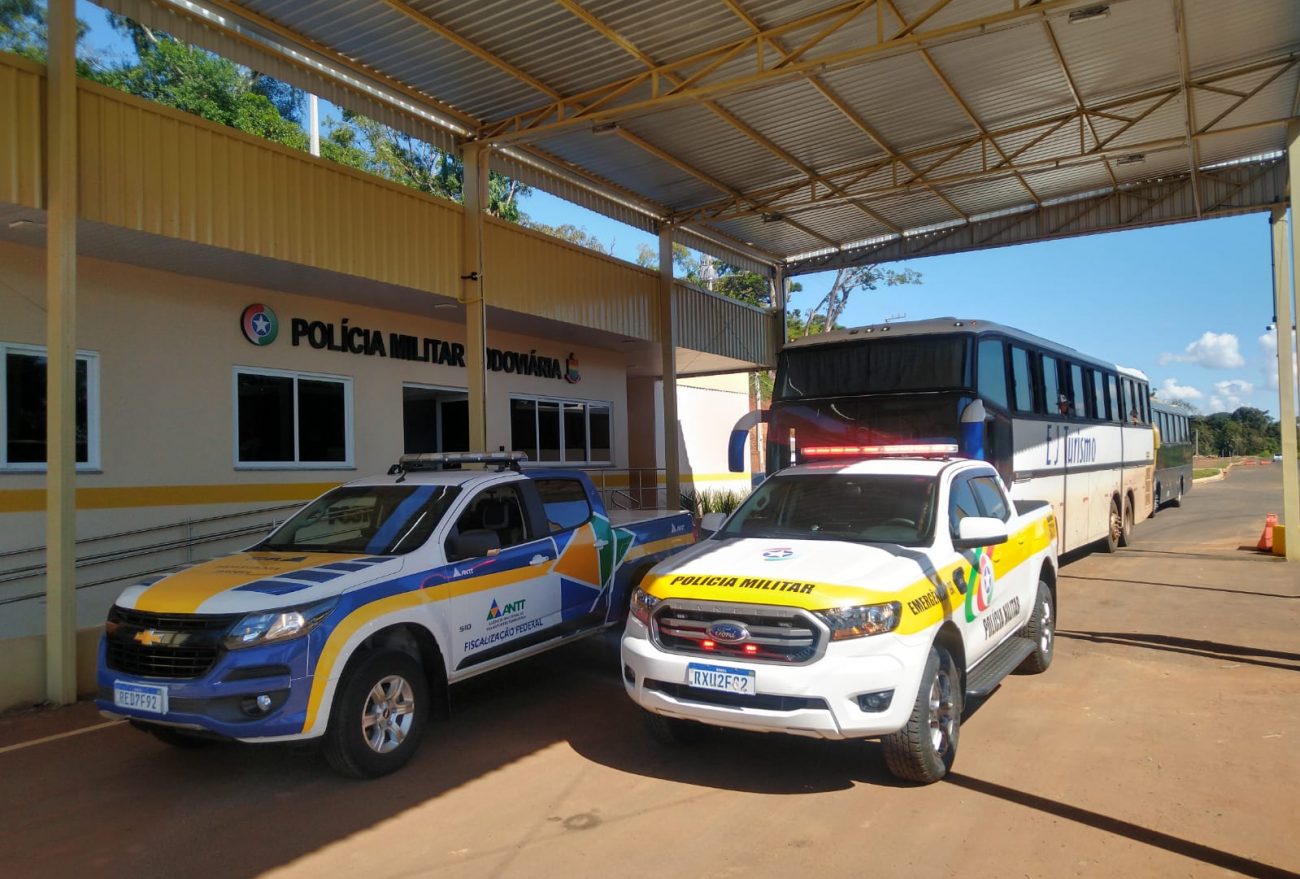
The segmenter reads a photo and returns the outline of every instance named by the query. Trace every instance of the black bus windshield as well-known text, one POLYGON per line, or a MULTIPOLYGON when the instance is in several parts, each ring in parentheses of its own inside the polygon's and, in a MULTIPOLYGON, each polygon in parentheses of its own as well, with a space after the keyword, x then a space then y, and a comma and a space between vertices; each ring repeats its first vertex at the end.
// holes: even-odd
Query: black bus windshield
POLYGON ((972 387, 971 364, 971 338, 968 334, 861 339, 838 343, 788 348, 780 354, 773 401, 829 397, 847 397, 865 394, 949 390, 972 387))

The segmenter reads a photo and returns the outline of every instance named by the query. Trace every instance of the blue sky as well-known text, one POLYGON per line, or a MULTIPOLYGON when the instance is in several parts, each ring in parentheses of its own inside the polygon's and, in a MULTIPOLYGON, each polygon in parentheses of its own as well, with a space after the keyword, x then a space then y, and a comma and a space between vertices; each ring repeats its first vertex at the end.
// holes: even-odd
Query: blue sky
MULTIPOLYGON (((921 273, 922 284, 856 293, 840 322, 849 326, 880 322, 888 318, 915 319, 949 315, 1004 323, 1071 346, 1087 354, 1145 371, 1162 400, 1182 399, 1204 414, 1248 405, 1278 415, 1276 336, 1265 329, 1273 317, 1271 239, 1267 215, 1258 214, 922 259, 902 264, 921 273)), ((619 257, 635 262, 639 243, 657 248, 656 237, 537 191, 521 207, 532 219, 552 225, 573 224, 593 233, 619 257)), ((78 0, 78 16, 91 26, 83 45, 105 60, 125 60, 133 51, 108 25, 103 8, 78 0)), ((799 277, 804 288, 790 304, 806 311, 819 301, 832 283, 833 272, 799 277)), ((338 111, 322 106, 322 118, 338 111)))

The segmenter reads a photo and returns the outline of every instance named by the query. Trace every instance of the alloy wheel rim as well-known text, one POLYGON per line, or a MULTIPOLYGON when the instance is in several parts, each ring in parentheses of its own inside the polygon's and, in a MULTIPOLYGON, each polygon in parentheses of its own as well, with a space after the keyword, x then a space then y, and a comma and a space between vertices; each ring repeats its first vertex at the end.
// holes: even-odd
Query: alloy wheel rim
POLYGON ((941 756, 946 755, 952 744, 956 718, 955 707, 952 694, 952 680, 946 669, 941 668, 932 683, 929 698, 929 722, 931 743, 935 753, 941 756))
POLYGON ((415 700, 413 691, 408 681, 398 675, 390 675, 377 682, 368 694, 361 718, 363 736, 371 750, 379 754, 387 754, 399 747, 409 734, 414 721, 415 700))

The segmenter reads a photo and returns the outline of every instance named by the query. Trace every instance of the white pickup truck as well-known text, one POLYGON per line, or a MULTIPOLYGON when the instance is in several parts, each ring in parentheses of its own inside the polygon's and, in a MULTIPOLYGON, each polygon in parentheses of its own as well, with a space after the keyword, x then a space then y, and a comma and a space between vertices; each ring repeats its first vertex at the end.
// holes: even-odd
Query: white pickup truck
POLYGON ((215 736, 249 742, 322 739, 328 762, 345 774, 367 777, 394 771, 413 754, 432 709, 446 703, 447 685, 621 623, 630 590, 652 564, 694 541, 690 513, 607 512, 590 480, 582 472, 520 468, 521 455, 442 454, 407 456, 385 476, 356 480, 322 495, 249 550, 127 587, 109 612, 98 661, 98 708, 180 746, 215 736))
MULTIPOLYGON (((943 777, 954 762, 964 699, 989 694, 1011 670, 1043 672, 1052 661, 1057 570, 1055 520, 1047 503, 1011 501, 995 470, 985 462, 947 458, 948 449, 924 448, 924 456, 812 461, 769 477, 724 523, 708 539, 656 566, 635 591, 621 647, 626 692, 649 714, 651 732, 664 743, 685 744, 712 726, 836 739, 881 738, 890 772, 906 780, 927 783, 943 777)), ((821 451, 838 456, 857 450, 805 450, 805 460, 821 451)))

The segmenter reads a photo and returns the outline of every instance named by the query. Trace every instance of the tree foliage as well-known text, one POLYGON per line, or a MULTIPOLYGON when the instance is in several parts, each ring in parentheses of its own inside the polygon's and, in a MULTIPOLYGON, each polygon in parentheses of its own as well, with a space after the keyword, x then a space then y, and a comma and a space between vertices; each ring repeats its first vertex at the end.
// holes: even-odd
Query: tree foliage
POLYGON ((522 219, 522 224, 527 227, 582 247, 607 255, 613 255, 614 242, 612 241, 607 245, 596 236, 584 228, 573 224, 563 224, 555 226, 533 220, 525 215, 522 219))
POLYGON ((1191 419, 1191 429, 1198 437, 1197 443, 1201 454, 1226 456, 1243 455, 1251 456, 1278 454, 1281 446, 1281 422, 1272 420, 1265 411, 1252 407, 1240 407, 1231 413, 1221 412, 1206 416, 1194 415, 1191 419))

